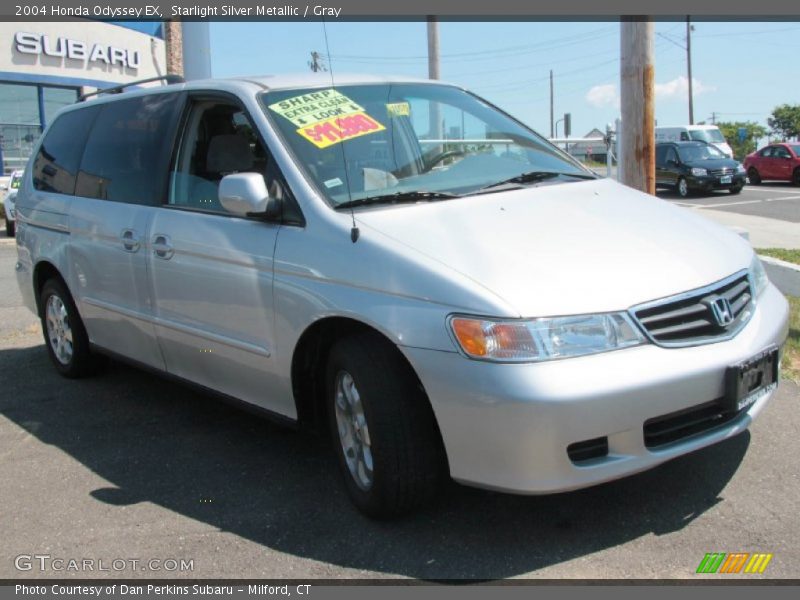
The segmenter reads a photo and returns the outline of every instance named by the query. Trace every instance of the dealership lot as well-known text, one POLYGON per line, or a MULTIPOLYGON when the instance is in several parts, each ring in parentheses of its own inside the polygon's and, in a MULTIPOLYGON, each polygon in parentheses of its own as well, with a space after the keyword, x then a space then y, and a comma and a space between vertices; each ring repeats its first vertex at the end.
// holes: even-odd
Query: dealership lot
POLYGON ((796 514, 800 480, 797 469, 800 388, 786 381, 749 433, 629 479, 578 492, 546 497, 515 497, 451 485, 437 507, 395 523, 375 523, 361 516, 348 501, 325 439, 282 429, 240 410, 149 373, 113 363, 97 378, 70 382, 59 378, 49 363, 35 317, 22 307, 13 276, 14 242, 0 237, 0 471, 2 503, 0 577, 218 577, 365 578, 644 577, 691 577, 706 552, 767 552, 775 554, 763 577, 792 578, 800 577, 800 522, 796 514), (55 570, 51 558, 91 560, 94 571, 55 570), (45 572, 35 560, 16 559, 20 556, 50 555, 45 572), (168 570, 169 561, 192 561, 192 570, 168 570), (122 571, 111 566, 116 558, 125 561, 122 571))
MULTIPOLYGON (((732 195, 723 191, 708 195, 691 196, 685 199, 681 199, 675 194, 666 190, 659 190, 658 195, 677 204, 699 210, 703 213, 709 211, 719 211, 733 215, 738 215, 785 222, 795 224, 793 228, 798 229, 796 224, 800 223, 800 188, 786 182, 772 182, 759 185, 747 185, 739 195, 732 195)), ((800 232, 797 232, 797 243, 800 244, 800 232)))

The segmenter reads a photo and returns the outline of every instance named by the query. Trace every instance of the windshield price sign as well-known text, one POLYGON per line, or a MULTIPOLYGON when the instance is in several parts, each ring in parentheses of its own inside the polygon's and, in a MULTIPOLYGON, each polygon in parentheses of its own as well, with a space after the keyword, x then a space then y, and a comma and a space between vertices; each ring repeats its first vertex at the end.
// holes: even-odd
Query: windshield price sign
POLYGON ((384 130, 386 128, 364 112, 359 112, 350 115, 330 118, 308 127, 300 127, 297 132, 320 149, 354 138, 384 130))
POLYGON ((317 123, 333 117, 365 111, 365 109, 334 89, 327 89, 294 97, 269 105, 270 109, 293 123, 296 127, 303 127, 317 123))

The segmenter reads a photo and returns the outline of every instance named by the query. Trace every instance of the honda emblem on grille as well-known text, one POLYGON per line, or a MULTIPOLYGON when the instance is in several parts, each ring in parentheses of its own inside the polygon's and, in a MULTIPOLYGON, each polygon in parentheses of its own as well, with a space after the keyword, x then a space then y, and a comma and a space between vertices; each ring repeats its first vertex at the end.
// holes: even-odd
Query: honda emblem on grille
POLYGON ((734 319, 734 313, 730 302, 727 297, 719 296, 715 296, 707 299, 705 302, 709 308, 717 325, 724 327, 730 324, 734 319))

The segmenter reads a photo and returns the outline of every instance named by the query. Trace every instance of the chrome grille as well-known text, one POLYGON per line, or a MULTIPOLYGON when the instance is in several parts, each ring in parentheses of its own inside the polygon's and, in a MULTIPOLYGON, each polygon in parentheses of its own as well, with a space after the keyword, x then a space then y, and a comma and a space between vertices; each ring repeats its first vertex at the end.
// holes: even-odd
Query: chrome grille
POLYGON ((736 172, 734 168, 721 168, 719 169, 709 169, 708 172, 709 175, 719 176, 720 175, 732 175, 736 172))
POLYGON ((752 294, 750 282, 747 272, 743 271, 710 286, 632 308, 630 312, 652 341, 663 346, 673 346, 694 345, 713 342, 731 338, 746 324, 752 313, 752 294), (720 299, 726 299, 729 304, 732 318, 729 323, 722 325, 716 317, 712 305, 720 299))

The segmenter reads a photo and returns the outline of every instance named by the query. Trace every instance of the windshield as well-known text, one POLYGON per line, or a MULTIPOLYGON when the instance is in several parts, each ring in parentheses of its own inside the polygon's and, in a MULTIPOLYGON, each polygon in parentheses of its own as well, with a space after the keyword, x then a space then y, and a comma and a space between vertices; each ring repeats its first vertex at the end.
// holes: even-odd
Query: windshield
MULTIPOLYGON (((261 98, 266 113, 276 125, 300 164, 334 206, 364 199, 384 196, 421 198, 442 199, 472 193, 532 172, 558 173, 554 180, 572 181, 592 175, 576 161, 527 128, 473 95, 453 87, 433 84, 380 84, 343 86, 327 89, 298 89, 266 92, 261 98)), ((521 186, 521 182, 507 184, 521 186)))
POLYGON ((691 140, 702 141, 714 143, 726 143, 725 139, 719 130, 715 128, 716 129, 693 130, 689 132, 691 140))
POLYGON ((793 149, 793 151, 796 156, 800 156, 800 144, 794 144, 789 146, 793 149))
POLYGON ((715 147, 711 145, 704 144, 690 145, 679 147, 678 152, 682 162, 693 162, 703 160, 712 160, 728 158, 727 156, 715 147))

